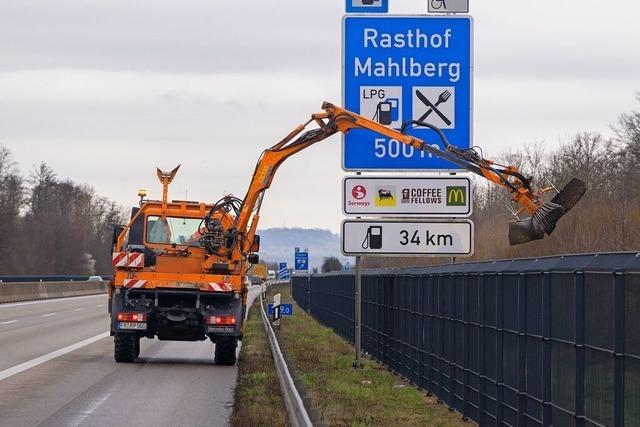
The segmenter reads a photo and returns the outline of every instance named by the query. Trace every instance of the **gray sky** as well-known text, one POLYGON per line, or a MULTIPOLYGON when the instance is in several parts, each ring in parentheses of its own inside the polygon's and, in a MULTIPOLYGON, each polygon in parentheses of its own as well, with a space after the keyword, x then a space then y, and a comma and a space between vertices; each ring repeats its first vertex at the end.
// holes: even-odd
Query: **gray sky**
MULTIPOLYGON (((341 21, 345 0, 184 1, 170 0, 3 0, 0 4, 0 143, 10 148, 25 173, 42 160, 48 163, 60 176, 91 185, 101 194, 128 206, 135 203, 137 188, 146 188, 153 197, 161 191, 154 173, 156 165, 167 170, 182 162, 181 170, 172 187, 174 198, 181 198, 214 200, 227 191, 243 197, 259 153, 304 120, 326 100, 341 104, 341 21)), ((640 90, 640 55, 636 49, 640 39, 640 3, 630 0, 611 2, 588 0, 470 0, 475 23, 475 91, 474 142, 493 155, 527 142, 543 141, 551 148, 574 133, 585 130, 609 133, 609 125, 621 113, 638 107, 634 92, 640 90)), ((340 215, 340 139, 335 137, 289 160, 281 167, 263 207, 261 227, 295 226, 339 229, 340 215)), ((424 0, 390 0, 392 13, 423 13, 427 7, 424 0)))

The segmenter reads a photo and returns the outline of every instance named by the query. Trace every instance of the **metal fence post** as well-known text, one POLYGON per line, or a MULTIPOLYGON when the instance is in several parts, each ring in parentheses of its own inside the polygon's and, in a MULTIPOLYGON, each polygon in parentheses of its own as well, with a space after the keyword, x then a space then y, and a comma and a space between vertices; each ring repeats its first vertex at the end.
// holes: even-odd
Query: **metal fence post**
POLYGON ((518 389, 517 393, 518 399, 517 405, 518 415, 518 426, 526 426, 526 378, 527 346, 527 308, 526 299, 527 295, 526 280, 526 273, 520 273, 518 276, 518 343, 517 351, 518 357, 518 382, 517 380, 518 389))
POLYGON ((361 257, 357 255, 355 266, 355 304, 354 308, 355 328, 354 332, 355 352, 355 360, 352 365, 356 368, 362 367, 361 358, 361 269, 360 265, 361 257))
POLYGON ((307 311, 310 315, 311 313, 311 289, 312 275, 311 273, 308 277, 307 286, 307 311))
POLYGON ((574 274, 575 296, 575 358, 576 362, 575 383, 575 413, 576 427, 584 427, 585 423, 585 341, 585 280, 583 271, 576 271, 574 274))
POLYGON ((478 425, 483 426, 486 422, 486 418, 485 414, 486 408, 485 398, 486 394, 486 340, 486 314, 486 288, 485 284, 486 278, 485 274, 480 274, 478 278, 478 316, 479 332, 478 367, 479 371, 478 410, 478 425))
POLYGON ((543 426, 550 426, 552 419, 551 388, 551 362, 552 358, 551 345, 551 273, 546 271, 542 273, 542 328, 543 350, 542 367, 543 405, 542 422, 543 426))
POLYGON ((463 274, 463 285, 462 289, 463 293, 462 297, 463 311, 463 344, 464 348, 463 359, 463 409, 462 414, 464 422, 468 420, 470 415, 469 389, 470 361, 470 318, 469 314, 470 310, 469 291, 468 287, 469 285, 468 274, 463 274))
POLYGON ((621 272, 614 272, 614 355, 614 406, 613 419, 615 427, 622 427, 624 424, 624 392, 625 386, 624 382, 625 372, 624 360, 625 346, 625 275, 621 272))
POLYGON ((496 425, 500 427, 503 423, 504 397, 504 371, 503 364, 504 355, 503 340, 504 336, 503 321, 503 309, 504 297, 503 292, 504 278, 503 273, 498 273, 496 277, 496 361, 496 425))

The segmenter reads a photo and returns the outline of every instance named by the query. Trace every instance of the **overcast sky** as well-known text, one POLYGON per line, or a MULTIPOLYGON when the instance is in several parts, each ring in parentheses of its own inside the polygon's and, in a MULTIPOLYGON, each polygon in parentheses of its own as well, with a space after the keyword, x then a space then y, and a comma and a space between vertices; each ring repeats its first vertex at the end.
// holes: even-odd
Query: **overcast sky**
MULTIPOLYGON (((341 22, 345 0, 188 0, 1 0, 0 5, 0 144, 10 148, 25 174, 43 160, 61 177, 92 185, 98 193, 126 205, 135 204, 137 188, 146 188, 153 198, 161 194, 154 167, 170 169, 180 162, 183 166, 172 187, 174 197, 214 201, 225 192, 243 196, 259 153, 319 109, 323 100, 341 104, 341 22)), ((551 148, 577 131, 600 131, 606 134, 620 113, 639 107, 634 95, 640 88, 640 24, 640 3, 630 0, 615 2, 588 0, 470 0, 475 23, 475 142, 492 156, 526 142, 543 141, 551 148)), ((335 137, 290 159, 279 171, 263 206, 261 227, 292 226, 328 228, 337 232, 342 215, 340 211, 340 139, 335 137)), ((426 0, 389 0, 392 13, 425 13, 426 0)))

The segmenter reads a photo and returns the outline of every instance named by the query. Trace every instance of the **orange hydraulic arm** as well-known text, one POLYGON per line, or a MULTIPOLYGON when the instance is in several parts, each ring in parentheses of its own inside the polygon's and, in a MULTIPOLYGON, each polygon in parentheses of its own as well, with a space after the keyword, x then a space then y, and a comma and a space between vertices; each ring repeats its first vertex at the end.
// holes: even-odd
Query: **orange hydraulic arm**
POLYGON ((550 234, 559 218, 577 202, 585 191, 583 182, 573 183, 570 196, 559 194, 550 202, 544 202, 540 196, 549 188, 535 191, 530 188, 531 178, 526 178, 514 167, 501 165, 483 158, 473 149, 462 150, 450 144, 440 129, 427 123, 413 121, 405 123, 400 131, 382 125, 376 122, 326 102, 322 106, 323 112, 314 114, 307 122, 298 126, 282 140, 262 153, 254 171, 250 185, 234 223, 234 228, 243 243, 241 252, 247 253, 255 234, 262 197, 265 190, 269 188, 279 166, 289 157, 339 132, 346 133, 353 129, 367 129, 444 159, 458 166, 481 176, 511 192, 513 201, 521 205, 519 212, 527 212, 536 221, 526 220, 518 228, 513 236, 510 229, 510 238, 513 244, 542 238, 545 233, 550 234), (419 139, 405 133, 409 126, 420 126, 430 128, 438 134, 445 148, 444 150, 432 146, 419 139), (304 131, 313 122, 319 127, 304 131), (247 228, 255 211, 250 229, 247 228))

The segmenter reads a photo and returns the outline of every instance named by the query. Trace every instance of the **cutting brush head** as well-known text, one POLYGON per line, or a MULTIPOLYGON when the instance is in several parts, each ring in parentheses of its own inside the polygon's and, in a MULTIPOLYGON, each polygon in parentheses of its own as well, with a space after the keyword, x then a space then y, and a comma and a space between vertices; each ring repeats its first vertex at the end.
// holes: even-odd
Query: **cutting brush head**
POLYGON ((543 204, 529 219, 512 222, 509 223, 509 241, 512 246, 543 238, 545 234, 550 235, 554 230, 560 218, 573 208, 582 197, 586 191, 586 186, 584 182, 578 179, 574 178, 550 201, 543 204))

